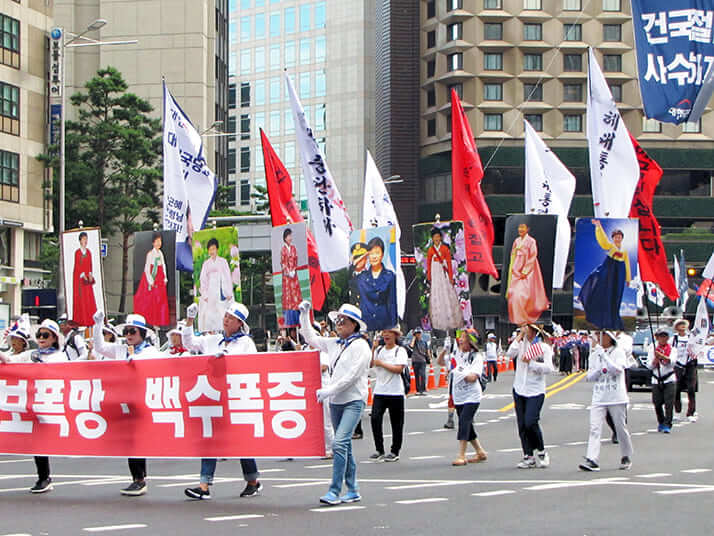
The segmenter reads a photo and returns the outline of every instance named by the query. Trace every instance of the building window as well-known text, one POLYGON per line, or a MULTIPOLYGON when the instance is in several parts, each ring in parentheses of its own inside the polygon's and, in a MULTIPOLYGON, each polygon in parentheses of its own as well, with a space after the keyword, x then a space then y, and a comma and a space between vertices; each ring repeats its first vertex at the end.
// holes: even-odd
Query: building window
POLYGON ((227 133, 232 134, 232 135, 228 137, 228 141, 235 142, 236 138, 235 136, 237 124, 236 117, 235 115, 229 115, 228 120, 227 133))
POLYGON ((642 126, 642 132, 653 133, 661 133, 661 122, 655 119, 648 119, 647 117, 643 117, 642 126))
POLYGON ((241 82, 241 91, 240 95, 241 101, 241 107, 250 107, 250 84, 246 82, 241 82))
POLYGON ((541 10, 542 8, 541 4, 541 0, 524 0, 524 9, 527 10, 541 10))
POLYGON ((282 89, 281 81, 281 77, 271 77, 269 84, 269 91, 270 95, 269 99, 270 103, 280 103, 282 94, 281 87, 282 89))
POLYGON ((241 147, 240 152, 240 172, 250 172, 250 147, 241 147))
POLYGON ((435 76, 436 64, 435 60, 431 60, 427 62, 427 78, 430 78, 435 76))
POLYGON ((682 124, 682 133, 701 133, 701 120, 694 122, 687 122, 682 124))
POLYGON ((459 52, 459 53, 450 54, 447 58, 448 59, 447 70, 452 71, 461 70, 463 67, 463 54, 459 52))
POLYGON ((302 65, 306 65, 310 64, 310 50, 311 46, 310 39, 300 39, 299 49, 300 63, 302 65))
POLYGON ((249 16, 245 16, 240 18, 240 42, 246 42, 250 41, 251 37, 251 20, 249 16))
POLYGON ((581 1, 582 0, 563 0, 563 9, 567 11, 580 11, 582 10, 581 1))
POLYGON ((483 87, 484 87, 484 100, 489 101, 501 101, 503 96, 502 85, 501 83, 485 83, 483 87))
POLYGON ((300 73, 299 80, 299 95, 301 99, 310 98, 311 94, 311 86, 310 73, 300 73))
POLYGON ((235 148, 229 148, 227 156, 227 170, 228 174, 235 174, 236 170, 236 152, 235 148))
POLYGON ((525 23, 524 26, 524 40, 531 41, 538 41, 542 40, 542 25, 538 23, 525 23))
POLYGON ((436 45, 436 31, 432 30, 432 31, 427 32, 427 49, 434 48, 436 45))
POLYGON ((251 74, 251 49, 245 49, 240 52, 240 74, 251 74))
POLYGON ((264 72, 265 68, 265 47, 257 47, 255 50, 255 72, 264 72))
POLYGON ((582 41, 582 24, 568 24, 564 26, 564 41, 582 41))
POLYGON ((281 111, 277 110, 279 111, 274 111, 270 112, 269 127, 269 131, 271 136, 280 136, 281 111))
POLYGON ((235 84, 231 84, 229 85, 228 94, 228 103, 229 109, 235 109, 236 105, 236 86, 235 84))
POLYGON ((296 19, 295 15, 296 15, 294 7, 290 7, 285 9, 284 15, 285 33, 290 34, 295 33, 296 29, 296 19))
POLYGON ((582 84, 563 84, 563 102, 583 102, 583 88, 582 84))
POLYGON ((445 116, 446 127, 446 131, 449 135, 452 131, 452 117, 451 113, 446 113, 445 116))
POLYGON ((324 70, 320 70, 315 73, 315 97, 321 97, 326 96, 326 76, 324 70))
POLYGON ((314 124, 317 131, 322 131, 326 129, 326 104, 320 104, 316 106, 315 115, 315 120, 314 124))
POLYGON ((6 151, 0 151, 0 200, 14 202, 19 202, 19 154, 6 151))
POLYGON ((451 41, 460 40, 463 34, 463 28, 462 23, 458 22, 456 23, 452 23, 447 26, 447 41, 451 41))
POLYGON ((502 9, 502 0, 484 0, 484 9, 487 10, 489 9, 498 10, 502 9))
POLYGON ((300 31, 302 32, 309 31, 311 26, 311 8, 310 4, 304 4, 300 6, 300 31))
POLYGON ((462 98, 463 100, 463 84, 461 83, 454 83, 456 84, 449 85, 448 88, 449 102, 451 102, 451 93, 453 89, 461 100, 462 98))
POLYGON ((582 72, 582 54, 564 54, 564 65, 563 70, 569 72, 582 72))
POLYGON ((446 6, 446 11, 454 11, 452 10, 462 9, 463 5, 463 0, 445 0, 446 6))
POLYGON ((610 42, 617 42, 621 41, 621 28, 622 28, 620 24, 603 24, 603 41, 610 42))
POLYGON ((315 63, 321 63, 325 62, 326 58, 326 40, 325 36, 315 37, 315 50, 314 59, 315 63))
POLYGON ((12 229, 8 228, 0 228, 0 265, 9 266, 13 266, 13 258, 11 244, 12 246, 12 229))
POLYGON ((603 72, 622 72, 622 59, 621 55, 617 54, 604 54, 603 57, 603 72))
POLYGON ((525 114, 524 117, 530 124, 535 131, 539 132, 543 132, 543 118, 542 114, 525 114))
POLYGON ((260 138, 260 129, 265 130, 265 112, 256 112, 254 115, 254 125, 256 137, 260 138))
POLYGON ((250 205, 250 183, 248 179, 241 179, 240 184, 240 205, 250 205))
POLYGON ((291 110, 285 110, 284 116, 285 134, 289 134, 294 133, 294 124, 293 115, 291 110))
POLYGON ((484 70, 497 70, 499 71, 503 69, 502 53, 485 53, 484 56, 484 70))
POLYGON ((269 54, 270 62, 270 70, 279 70, 281 66, 280 55, 280 44, 276 45, 271 45, 269 54))
POLYGON ((428 89, 426 93, 427 101, 427 106, 428 108, 436 106, 436 93, 434 88, 433 87, 428 89))
POLYGON ((255 39, 261 39, 265 38, 266 34, 265 13, 259 13, 255 15, 255 39))
POLYGON ((314 17, 314 29, 321 29, 325 28, 326 22, 326 3, 323 1, 315 4, 314 17))
POLYGON ((530 101, 539 102, 543 100, 543 89, 541 84, 524 84, 524 101, 530 101))
POLYGON ((250 116, 247 114, 241 114, 240 123, 240 131, 241 137, 240 135, 241 140, 246 140, 250 139, 250 116))
POLYGON ((621 0, 603 0, 603 11, 617 12, 621 11, 621 0))
POLYGON ((261 79, 255 81, 255 105, 259 106, 263 106, 266 101, 266 84, 265 80, 261 79))
POLYGON ((427 120, 427 137, 432 137, 436 136, 436 119, 432 118, 427 120))
POLYGON ((274 12, 270 14, 269 22, 270 24, 270 37, 276 37, 280 36, 281 32, 281 14, 278 12, 274 12))
POLYGON ((523 70, 528 71, 542 71, 542 54, 524 54, 523 70))
POLYGON ((502 23, 484 23, 484 40, 502 40, 502 23))
POLYGON ((618 102, 622 102, 622 85, 620 84, 613 84, 609 86, 614 101, 620 103, 618 102))
POLYGON ((427 3, 427 19, 432 18, 436 16, 436 1, 434 0, 428 0, 427 3))
POLYGON ((287 41, 285 44, 285 63, 286 67, 292 67, 296 66, 297 59, 296 50, 296 41, 287 41))
POLYGON ((502 131, 502 114, 498 113, 494 114, 492 113, 484 114, 484 131, 502 131))
POLYGON ((285 151, 284 156, 285 160, 285 164, 287 167, 291 167, 295 166, 296 162, 296 157, 295 142, 285 142, 285 151))
POLYGON ((564 117, 564 121, 563 128, 565 132, 582 132, 582 115, 578 114, 565 114, 564 117))

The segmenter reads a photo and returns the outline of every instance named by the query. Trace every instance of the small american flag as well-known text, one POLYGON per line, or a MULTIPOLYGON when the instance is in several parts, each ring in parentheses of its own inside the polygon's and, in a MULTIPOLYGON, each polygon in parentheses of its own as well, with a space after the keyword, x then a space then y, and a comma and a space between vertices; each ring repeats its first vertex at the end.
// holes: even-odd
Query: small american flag
POLYGON ((538 358, 542 358, 544 354, 543 349, 541 343, 534 343, 527 349, 524 355, 525 360, 531 359, 529 360, 538 360, 538 358))

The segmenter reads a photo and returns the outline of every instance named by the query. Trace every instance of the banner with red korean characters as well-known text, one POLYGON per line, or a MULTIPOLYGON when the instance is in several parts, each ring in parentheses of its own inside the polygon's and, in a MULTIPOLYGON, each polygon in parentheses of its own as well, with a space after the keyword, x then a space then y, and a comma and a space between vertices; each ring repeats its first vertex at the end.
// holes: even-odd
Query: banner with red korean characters
POLYGON ((48 364, 41 363, 0 365, 0 453, 60 456, 221 458, 244 457, 311 457, 324 455, 323 411, 315 396, 321 380, 318 352, 313 351, 217 357, 209 356, 123 361, 91 361, 48 364))

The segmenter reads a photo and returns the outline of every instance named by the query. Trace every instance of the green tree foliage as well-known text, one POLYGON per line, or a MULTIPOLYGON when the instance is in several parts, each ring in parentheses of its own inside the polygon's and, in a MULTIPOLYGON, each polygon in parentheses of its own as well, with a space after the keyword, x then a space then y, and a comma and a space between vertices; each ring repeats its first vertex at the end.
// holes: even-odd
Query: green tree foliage
MULTIPOLYGON (((66 228, 75 227, 81 219, 85 226, 99 226, 105 237, 119 232, 122 240, 122 285, 119 311, 124 312, 128 281, 128 252, 130 238, 135 231, 152 228, 152 223, 159 219, 159 186, 161 178, 161 122, 149 115, 154 109, 146 100, 126 91, 128 87, 120 73, 112 66, 98 71, 96 76, 87 82, 83 91, 70 96, 71 105, 77 108, 77 121, 66 121, 65 193, 66 228)), ((59 146, 51 146, 48 154, 38 157, 46 166, 55 168, 55 177, 59 176, 59 146)), ((54 218, 58 218, 58 199, 55 195, 54 218)), ((55 178, 54 193, 60 191, 55 178)))
POLYGON ((267 188, 264 186, 255 184, 253 188, 254 191, 251 193, 251 197, 255 200, 255 213, 260 214, 270 214, 270 208, 268 195, 267 188))

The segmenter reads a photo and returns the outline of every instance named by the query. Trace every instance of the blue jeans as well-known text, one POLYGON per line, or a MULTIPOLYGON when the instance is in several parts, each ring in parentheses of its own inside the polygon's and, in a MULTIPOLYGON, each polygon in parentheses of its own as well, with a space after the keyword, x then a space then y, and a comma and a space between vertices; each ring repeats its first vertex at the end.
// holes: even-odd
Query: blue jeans
POLYGON ((356 477, 356 464, 352 452, 352 435, 361 417, 365 404, 363 400, 355 400, 344 404, 330 404, 330 412, 334 430, 333 451, 333 475, 329 490, 339 496, 344 482, 348 492, 358 492, 356 477))
MULTIPOLYGON (((217 459, 202 458, 201 462, 200 483, 212 485, 217 463, 217 459)), ((257 465, 254 459, 240 459, 241 466, 244 478, 248 482, 257 480, 259 476, 257 465)))

